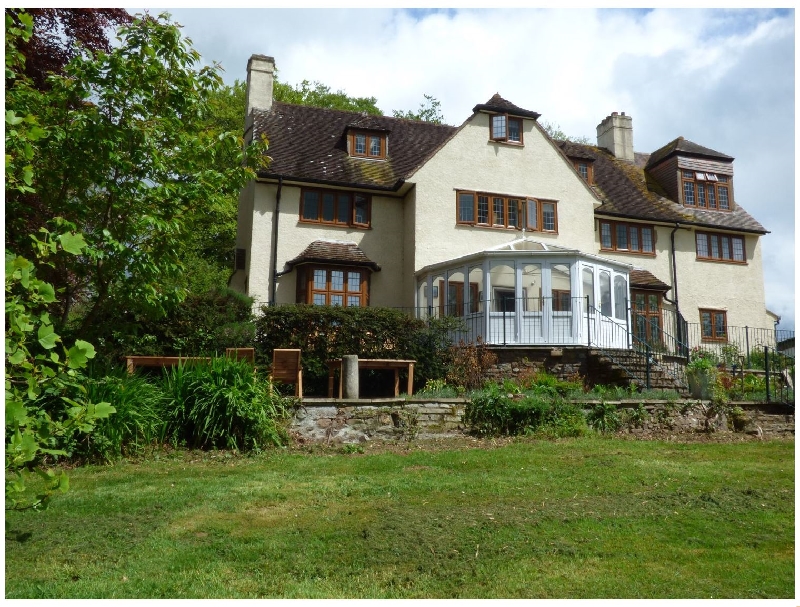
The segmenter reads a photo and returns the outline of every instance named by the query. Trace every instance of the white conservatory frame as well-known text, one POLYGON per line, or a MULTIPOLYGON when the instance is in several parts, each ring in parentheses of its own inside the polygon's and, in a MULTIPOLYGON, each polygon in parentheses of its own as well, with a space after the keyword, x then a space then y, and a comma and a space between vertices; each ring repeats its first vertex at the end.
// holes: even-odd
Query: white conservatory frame
POLYGON ((630 348, 630 265, 595 255, 523 238, 477 253, 425 267, 418 271, 415 302, 418 318, 449 316, 461 318, 464 326, 452 338, 474 343, 480 338, 484 343, 496 345, 567 345, 609 348, 630 348), (469 288, 464 288, 464 276, 468 276, 469 288))

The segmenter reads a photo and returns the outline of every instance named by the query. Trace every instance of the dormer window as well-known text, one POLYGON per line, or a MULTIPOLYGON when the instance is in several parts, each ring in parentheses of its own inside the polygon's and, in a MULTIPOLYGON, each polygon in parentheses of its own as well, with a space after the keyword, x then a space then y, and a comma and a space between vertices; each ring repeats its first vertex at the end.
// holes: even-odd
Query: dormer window
POLYGON ((348 135, 348 148, 351 156, 375 159, 385 159, 387 154, 387 140, 386 133, 355 130, 351 130, 348 135))
POLYGON ((688 170, 682 170, 682 188, 684 205, 706 210, 720 210, 731 211, 730 192, 730 179, 727 175, 688 170))
POLYGON ((593 184, 593 167, 592 162, 585 160, 574 160, 573 164, 575 168, 584 180, 589 184, 593 184))
POLYGON ((520 144, 522 143, 522 120, 519 118, 510 117, 506 114, 500 114, 491 116, 490 127, 490 138, 495 141, 503 141, 520 144))

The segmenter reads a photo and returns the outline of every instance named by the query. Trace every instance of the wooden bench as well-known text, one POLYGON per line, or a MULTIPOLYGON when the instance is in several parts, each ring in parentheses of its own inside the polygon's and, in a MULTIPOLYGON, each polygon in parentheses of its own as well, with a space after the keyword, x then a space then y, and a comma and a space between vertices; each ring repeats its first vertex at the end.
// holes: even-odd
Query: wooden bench
MULTIPOLYGON (((386 370, 390 369, 394 370, 394 397, 399 396, 399 371, 406 368, 408 372, 407 389, 407 395, 413 394, 413 380, 415 360, 385 359, 358 359, 358 364, 359 370, 368 369, 386 370)), ((342 399, 342 383, 341 379, 342 363, 342 359, 335 359, 326 362, 329 368, 328 387, 328 398, 333 397, 335 375, 338 370, 340 379, 339 386, 338 398, 342 399)))
MULTIPOLYGON (((132 375, 137 367, 170 367, 188 363, 207 363, 211 361, 211 357, 192 357, 170 356, 126 356, 126 364, 128 373, 132 375)), ((226 356, 230 358, 234 358, 238 360, 246 360, 254 364, 254 348, 226 348, 226 356)))
POLYGON ((127 356, 126 359, 127 372, 132 375, 137 367, 169 367, 187 363, 207 363, 211 361, 211 357, 191 357, 169 356, 127 356))

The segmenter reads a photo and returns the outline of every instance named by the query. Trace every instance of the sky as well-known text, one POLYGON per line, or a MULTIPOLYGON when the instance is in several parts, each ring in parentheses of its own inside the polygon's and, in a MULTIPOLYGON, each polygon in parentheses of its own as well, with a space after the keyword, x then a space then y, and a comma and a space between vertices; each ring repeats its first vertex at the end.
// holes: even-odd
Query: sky
POLYGON ((632 116, 634 151, 652 152, 679 136, 734 157, 735 200, 771 232, 761 239, 767 308, 781 316, 780 329, 794 329, 795 309, 795 43, 794 10, 667 9, 641 10, 579 8, 554 10, 534 8, 472 9, 319 9, 205 9, 167 8, 207 63, 221 63, 226 83, 246 79, 246 63, 252 53, 273 56, 281 82, 319 81, 351 96, 375 97, 381 111, 418 109, 426 93, 438 99, 446 122, 458 126, 471 115, 472 108, 497 93, 518 106, 541 113, 540 121, 557 126, 567 135, 596 141, 596 125, 614 110, 632 116))

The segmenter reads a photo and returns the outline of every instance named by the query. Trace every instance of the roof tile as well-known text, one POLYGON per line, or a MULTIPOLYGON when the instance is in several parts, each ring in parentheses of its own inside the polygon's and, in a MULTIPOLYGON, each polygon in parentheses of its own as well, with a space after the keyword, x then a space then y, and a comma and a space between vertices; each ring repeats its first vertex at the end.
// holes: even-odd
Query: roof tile
POLYGON ((281 175, 285 178, 369 188, 395 189, 442 144, 458 130, 452 126, 381 116, 365 116, 360 113, 274 102, 270 111, 254 111, 255 132, 267 135, 272 161, 268 169, 259 173, 265 177, 281 175), (349 127, 388 131, 388 153, 385 161, 350 157, 347 151, 346 132, 349 127))
POLYGON ((295 258, 286 262, 287 270, 302 263, 339 263, 367 267, 377 272, 381 270, 380 266, 375 262, 369 259, 356 243, 346 241, 324 240, 316 240, 310 244, 295 258))

